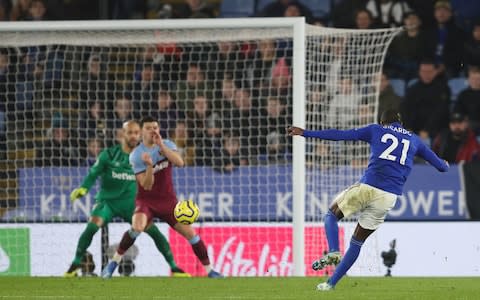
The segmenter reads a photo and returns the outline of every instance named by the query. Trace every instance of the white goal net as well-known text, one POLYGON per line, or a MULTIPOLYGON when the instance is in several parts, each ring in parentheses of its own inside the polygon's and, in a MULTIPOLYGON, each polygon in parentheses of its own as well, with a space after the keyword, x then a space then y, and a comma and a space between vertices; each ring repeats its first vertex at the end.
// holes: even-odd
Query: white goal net
MULTIPOLYGON (((235 20, 127 22, 53 23, 19 24, 0 30, 0 92, 1 175, 0 222, 0 275, 62 275, 73 258, 78 237, 83 230, 94 203, 95 188, 85 197, 73 204, 69 200, 69 193, 79 185, 101 149, 116 144, 121 137, 119 129, 124 121, 149 116, 159 119, 162 136, 176 143, 186 162, 186 167, 174 170, 174 184, 179 199, 193 199, 201 209, 200 221, 195 225, 207 246, 213 266, 227 276, 288 276, 303 268, 311 275, 310 264, 326 247, 325 236, 320 222, 334 194, 359 179, 368 157, 368 146, 351 143, 335 143, 313 140, 306 143, 304 180, 300 178, 306 192, 304 222, 299 222, 304 231, 304 245, 293 245, 292 173, 292 139, 286 137, 285 128, 292 124, 294 105, 302 106, 306 113, 296 120, 311 129, 356 127, 375 122, 378 93, 378 80, 387 46, 398 29, 363 31, 328 29, 305 25, 305 36, 295 41, 293 20, 235 20), (293 251, 301 254, 305 265, 298 267, 293 264, 293 251)), ((137 251, 134 258, 136 275, 168 275, 169 268, 147 235, 142 235, 136 243, 137 251)), ((186 240, 158 220, 161 230, 168 238, 178 265, 195 275, 205 275, 186 240)), ((110 224, 109 245, 118 243, 128 225, 120 219, 110 224)), ((101 267, 101 241, 98 233, 89 249, 96 266, 93 271, 98 274, 101 267)), ((350 233, 341 230, 342 240, 350 233)))

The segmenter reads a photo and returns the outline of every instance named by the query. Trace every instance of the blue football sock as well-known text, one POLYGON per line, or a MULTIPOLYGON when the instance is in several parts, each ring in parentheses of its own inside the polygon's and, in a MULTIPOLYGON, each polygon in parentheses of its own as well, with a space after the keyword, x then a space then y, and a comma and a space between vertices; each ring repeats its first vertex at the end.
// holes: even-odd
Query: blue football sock
POLYGON ((341 278, 342 278, 355 262, 359 255, 363 242, 359 241, 352 237, 350 244, 350 246, 344 256, 340 263, 336 268, 334 273, 327 282, 334 287, 341 278))
POLYGON ((339 251, 339 246, 338 225, 337 218, 331 210, 328 210, 324 221, 328 244, 329 248, 329 252, 332 252, 339 251))
POLYGON ((200 242, 200 237, 197 235, 195 235, 191 240, 190 238, 189 243, 192 245, 194 245, 200 242))
POLYGON ((132 228, 128 230, 128 232, 129 236, 133 239, 136 239, 141 233, 142 232, 138 232, 136 231, 132 228))

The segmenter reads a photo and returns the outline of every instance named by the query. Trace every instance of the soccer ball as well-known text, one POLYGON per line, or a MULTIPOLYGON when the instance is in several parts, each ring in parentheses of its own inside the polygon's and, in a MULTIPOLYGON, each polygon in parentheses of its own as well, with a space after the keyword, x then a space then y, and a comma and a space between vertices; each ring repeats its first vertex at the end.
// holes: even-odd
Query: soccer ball
POLYGON ((184 200, 186 201, 181 201, 176 204, 174 211, 174 215, 177 221, 180 223, 184 224, 189 225, 193 223, 198 219, 200 212, 200 211, 197 205, 191 200, 184 200))

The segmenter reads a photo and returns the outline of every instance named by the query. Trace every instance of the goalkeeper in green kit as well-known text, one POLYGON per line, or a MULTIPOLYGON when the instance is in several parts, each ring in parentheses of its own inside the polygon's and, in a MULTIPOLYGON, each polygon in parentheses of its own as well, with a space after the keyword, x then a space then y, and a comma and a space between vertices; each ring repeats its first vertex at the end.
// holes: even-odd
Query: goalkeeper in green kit
MULTIPOLYGON (((136 179, 129 161, 129 155, 139 142, 141 130, 139 124, 135 121, 129 121, 123 124, 124 137, 121 145, 117 145, 103 150, 100 154, 96 162, 90 169, 88 174, 84 179, 80 187, 71 192, 70 200, 74 201, 82 197, 87 194, 89 189, 94 185, 97 178, 101 176, 101 187, 96 196, 96 202, 92 211, 90 219, 85 229, 79 239, 74 259, 69 269, 64 275, 66 277, 75 277, 81 266, 81 261, 87 249, 90 245, 93 237, 100 227, 107 225, 114 217, 120 217, 131 223, 135 207, 135 198, 137 191, 137 186, 136 179)), ((178 277, 190 277, 190 274, 186 273, 176 265, 168 242, 163 234, 159 231, 158 227, 153 224, 145 231, 154 241, 156 246, 165 258, 169 265, 173 276, 178 277)))

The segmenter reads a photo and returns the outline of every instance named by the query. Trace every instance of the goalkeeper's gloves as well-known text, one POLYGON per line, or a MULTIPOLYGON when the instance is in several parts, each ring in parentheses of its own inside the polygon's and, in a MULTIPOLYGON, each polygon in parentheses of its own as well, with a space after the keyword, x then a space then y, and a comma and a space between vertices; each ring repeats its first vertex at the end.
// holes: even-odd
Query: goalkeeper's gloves
POLYGON ((70 195, 70 199, 72 202, 82 197, 87 194, 88 190, 86 188, 82 187, 81 187, 73 190, 70 195))

